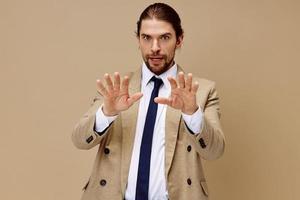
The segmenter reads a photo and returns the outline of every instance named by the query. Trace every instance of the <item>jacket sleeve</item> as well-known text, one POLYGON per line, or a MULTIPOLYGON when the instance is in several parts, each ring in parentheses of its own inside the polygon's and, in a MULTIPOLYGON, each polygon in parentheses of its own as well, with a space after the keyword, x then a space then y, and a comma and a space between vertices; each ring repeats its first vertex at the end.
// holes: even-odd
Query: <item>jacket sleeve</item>
MULTIPOLYGON (((204 114, 202 122, 200 134, 193 136, 195 140, 196 144, 196 148, 202 158, 207 160, 211 160, 219 158, 223 154, 225 147, 225 138, 221 127, 220 120, 220 115, 219 98, 215 86, 215 82, 210 82, 209 87, 197 97, 201 99, 199 104, 202 109, 204 114)), ((185 129, 188 129, 185 124, 185 129)))
POLYGON ((94 99, 92 104, 88 111, 87 111, 75 126, 72 132, 72 141, 75 146, 80 149, 90 149, 100 143, 103 138, 107 135, 106 133, 110 131, 111 126, 110 126, 102 132, 100 133, 96 132, 94 127, 95 125, 96 113, 99 107, 102 105, 103 101, 102 97, 99 93, 94 99))

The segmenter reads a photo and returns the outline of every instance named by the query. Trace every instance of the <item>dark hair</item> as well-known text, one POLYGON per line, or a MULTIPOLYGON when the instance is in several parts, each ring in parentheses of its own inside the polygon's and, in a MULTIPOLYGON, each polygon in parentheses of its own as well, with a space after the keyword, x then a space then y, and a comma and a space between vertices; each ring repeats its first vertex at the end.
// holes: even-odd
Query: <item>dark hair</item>
POLYGON ((137 23, 137 29, 136 33, 138 37, 140 35, 140 31, 142 20, 155 18, 156 19, 165 21, 171 24, 175 31, 177 40, 180 36, 184 35, 183 34, 183 30, 181 26, 181 20, 177 12, 170 6, 166 4, 162 3, 156 3, 149 5, 141 14, 137 23))

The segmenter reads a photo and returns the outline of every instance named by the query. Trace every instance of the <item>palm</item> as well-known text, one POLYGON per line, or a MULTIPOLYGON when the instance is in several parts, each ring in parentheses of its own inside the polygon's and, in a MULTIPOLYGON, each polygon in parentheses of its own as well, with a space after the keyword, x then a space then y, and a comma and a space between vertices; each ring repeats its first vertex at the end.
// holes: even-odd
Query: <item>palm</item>
POLYGON ((106 82, 106 88, 100 80, 97 80, 97 83, 98 91, 103 97, 104 98, 103 109, 104 114, 111 115, 116 115, 122 111, 127 110, 131 105, 142 97, 142 93, 137 93, 130 96, 128 91, 129 79, 128 77, 124 77, 124 78, 121 83, 121 80, 119 74, 120 73, 115 73, 114 78, 114 82, 112 81, 110 76, 107 74, 105 74, 104 78, 106 82))
POLYGON ((129 108, 130 105, 128 101, 129 97, 129 94, 120 94, 116 93, 112 95, 112 96, 104 98, 105 104, 109 106, 110 107, 114 107, 116 110, 123 111, 129 108))
POLYGON ((191 102, 193 101, 193 97, 192 99, 189 94, 184 90, 180 88, 176 89, 174 89, 171 93, 171 97, 172 101, 171 102, 171 106, 176 109, 184 109, 185 105, 184 101, 185 102, 191 102))
POLYGON ((185 80, 184 75, 181 71, 178 76, 178 84, 177 81, 173 78, 169 77, 168 79, 170 83, 171 87, 171 94, 169 98, 165 98, 159 97, 154 100, 158 103, 165 104, 171 106, 172 108, 181 110, 183 113, 190 114, 194 113, 197 109, 198 107, 196 103, 196 93, 198 89, 198 83, 192 83, 192 74, 188 74, 187 80, 186 78, 185 80))

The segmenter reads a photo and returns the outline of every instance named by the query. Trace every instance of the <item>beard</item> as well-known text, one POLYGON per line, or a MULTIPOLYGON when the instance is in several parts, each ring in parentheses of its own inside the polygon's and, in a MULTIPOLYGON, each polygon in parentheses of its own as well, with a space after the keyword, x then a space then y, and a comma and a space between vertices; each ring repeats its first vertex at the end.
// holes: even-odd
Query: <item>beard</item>
POLYGON ((167 56, 165 55, 146 55, 144 59, 144 61, 148 69, 152 72, 157 75, 159 75, 165 72, 169 69, 174 65, 174 55, 168 62, 167 56), (162 57, 161 60, 162 63, 163 61, 163 66, 155 65, 151 65, 149 62, 149 61, 151 58, 152 57, 156 57, 154 56, 158 56, 162 57))

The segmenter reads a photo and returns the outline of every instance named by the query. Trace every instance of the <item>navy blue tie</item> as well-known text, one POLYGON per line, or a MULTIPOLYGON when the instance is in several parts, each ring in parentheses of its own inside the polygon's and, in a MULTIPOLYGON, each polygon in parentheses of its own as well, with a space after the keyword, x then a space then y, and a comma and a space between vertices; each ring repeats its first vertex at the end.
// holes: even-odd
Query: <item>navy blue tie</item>
POLYGON ((150 169, 151 152, 152 144, 153 133, 156 119, 157 111, 158 104, 154 102, 154 98, 158 96, 159 89, 163 81, 153 76, 150 81, 154 81, 154 88, 152 92, 149 104, 145 122, 140 151, 140 152, 137 181, 136 190, 136 200, 148 200, 149 181, 150 169))

